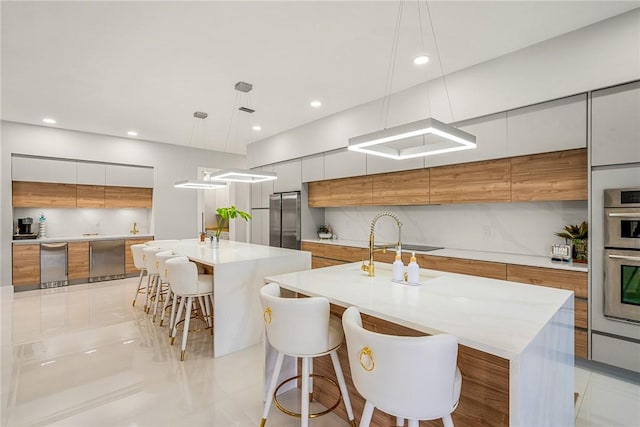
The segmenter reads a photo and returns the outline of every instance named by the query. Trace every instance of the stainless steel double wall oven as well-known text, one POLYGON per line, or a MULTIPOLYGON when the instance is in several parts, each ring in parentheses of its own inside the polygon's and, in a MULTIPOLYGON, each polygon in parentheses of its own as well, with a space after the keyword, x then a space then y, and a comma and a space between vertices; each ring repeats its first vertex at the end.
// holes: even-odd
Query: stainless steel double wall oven
POLYGON ((629 188, 627 189, 608 189, 604 191, 604 232, 604 315, 610 319, 623 321, 640 323, 640 188, 629 188))

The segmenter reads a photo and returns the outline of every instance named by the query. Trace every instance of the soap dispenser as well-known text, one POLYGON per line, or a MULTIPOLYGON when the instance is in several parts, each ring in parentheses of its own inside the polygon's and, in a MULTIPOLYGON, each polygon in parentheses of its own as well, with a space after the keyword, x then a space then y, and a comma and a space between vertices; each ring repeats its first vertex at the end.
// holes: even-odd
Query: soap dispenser
POLYGON ((419 282, 419 267, 416 260, 415 254, 413 251, 411 256, 410 261, 407 267, 408 279, 407 278, 408 283, 414 284, 418 284, 419 282))
POLYGON ((403 281, 404 273, 404 265, 401 259, 401 252, 397 250, 395 260, 392 265, 392 281, 398 282, 402 282, 403 281))

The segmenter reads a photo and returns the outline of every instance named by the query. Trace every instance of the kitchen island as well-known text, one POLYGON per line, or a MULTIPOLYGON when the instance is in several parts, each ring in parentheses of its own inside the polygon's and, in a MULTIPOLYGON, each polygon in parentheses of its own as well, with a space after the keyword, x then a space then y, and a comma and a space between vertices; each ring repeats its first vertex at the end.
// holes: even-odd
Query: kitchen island
MULTIPOLYGON (((332 304, 332 311, 339 315, 348 306, 357 306, 362 314, 365 327, 383 333, 403 335, 418 335, 447 333, 457 336, 459 343, 458 364, 463 376, 460 404, 452 416, 456 425, 569 426, 574 424, 573 393, 574 386, 573 315, 573 292, 432 270, 420 269, 420 286, 392 283, 390 264, 376 263, 376 277, 368 277, 360 268, 360 262, 343 265, 268 277, 264 281, 277 283, 284 289, 310 296, 326 296, 332 304)), ((356 413, 362 413, 363 402, 351 383, 346 349, 343 345, 339 353, 356 413)), ((319 360, 314 366, 314 373, 334 376, 329 364, 319 360)), ((376 410, 373 425, 391 425, 391 420, 376 410)), ((317 398, 323 403, 331 400, 322 389, 317 398)))
POLYGON ((178 246, 167 247, 176 254, 187 256, 190 260, 213 269, 214 293, 214 357, 219 357, 248 347, 260 343, 262 339, 263 325, 259 297, 259 291, 265 276, 311 269, 311 256, 309 252, 224 240, 220 240, 218 247, 211 247, 210 242, 202 243, 196 240, 181 241, 178 246))

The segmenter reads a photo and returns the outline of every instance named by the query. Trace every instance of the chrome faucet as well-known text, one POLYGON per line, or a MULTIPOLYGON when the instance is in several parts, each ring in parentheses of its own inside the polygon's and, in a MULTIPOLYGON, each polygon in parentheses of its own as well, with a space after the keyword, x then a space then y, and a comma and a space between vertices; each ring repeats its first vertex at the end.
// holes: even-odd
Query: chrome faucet
POLYGON ((387 216, 391 217, 395 220, 398 227, 398 241, 396 247, 397 251, 401 251, 401 231, 402 223, 395 213, 388 211, 382 211, 375 215, 371 222, 369 240, 369 261, 368 265, 365 265, 364 260, 360 270, 367 271, 369 277, 375 276, 374 261, 374 253, 376 249, 386 250, 390 246, 388 245, 375 246, 375 226, 378 220, 382 217, 387 216))

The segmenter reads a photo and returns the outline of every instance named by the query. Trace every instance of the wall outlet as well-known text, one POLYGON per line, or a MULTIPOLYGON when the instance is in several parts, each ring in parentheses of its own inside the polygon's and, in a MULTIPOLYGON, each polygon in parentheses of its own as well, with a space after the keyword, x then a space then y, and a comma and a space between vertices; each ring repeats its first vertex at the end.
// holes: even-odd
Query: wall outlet
POLYGON ((491 230, 490 226, 486 225, 485 225, 481 227, 481 231, 482 237, 487 238, 491 236, 491 230))

